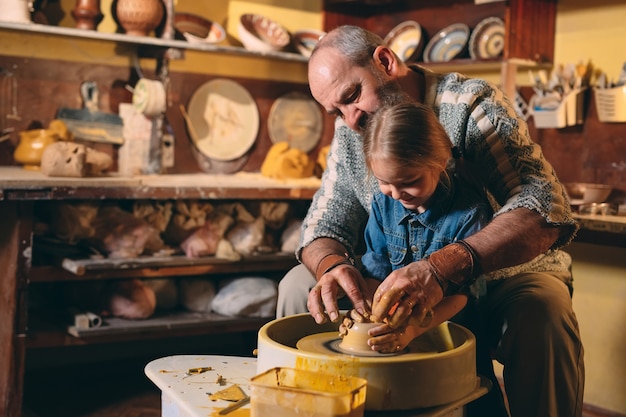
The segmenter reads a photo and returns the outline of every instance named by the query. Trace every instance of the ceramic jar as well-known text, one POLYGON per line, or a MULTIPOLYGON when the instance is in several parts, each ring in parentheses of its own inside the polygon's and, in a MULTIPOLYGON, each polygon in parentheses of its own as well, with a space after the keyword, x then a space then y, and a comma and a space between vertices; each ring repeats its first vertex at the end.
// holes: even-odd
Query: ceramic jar
POLYGON ((53 131, 49 129, 36 129, 19 132, 20 141, 14 152, 14 160, 17 162, 22 164, 25 169, 34 170, 39 170, 40 168, 41 159, 44 149, 49 145, 58 141, 59 139, 58 135, 53 131))
POLYGON ((124 29, 127 35, 138 36, 148 36, 162 21, 164 14, 164 5, 162 0, 117 0, 115 12, 118 24, 124 29))
POLYGON ((72 9, 71 14, 76 22, 76 28, 88 30, 96 30, 98 25, 103 20, 103 15, 100 10, 100 0, 77 0, 74 9, 72 9))

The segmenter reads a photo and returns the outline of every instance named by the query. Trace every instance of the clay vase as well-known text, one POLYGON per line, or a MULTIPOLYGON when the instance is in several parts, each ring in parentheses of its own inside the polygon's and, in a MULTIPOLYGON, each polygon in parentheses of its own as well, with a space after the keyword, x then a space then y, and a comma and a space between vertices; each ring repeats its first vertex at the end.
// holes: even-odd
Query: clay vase
POLYGON ((124 29, 127 35, 138 36, 148 36, 153 30, 159 26, 163 18, 164 12, 164 5, 162 0, 117 0, 115 11, 118 24, 124 29))
POLYGON ((100 0, 77 0, 74 9, 72 9, 71 14, 76 22, 76 28, 88 30, 96 30, 98 25, 104 17, 100 10, 100 0))
POLYGON ((59 139, 58 135, 53 131, 49 129, 36 129, 19 132, 20 141, 14 152, 14 160, 17 162, 22 164, 25 169, 32 170, 39 170, 44 149, 49 145, 58 141, 59 139))

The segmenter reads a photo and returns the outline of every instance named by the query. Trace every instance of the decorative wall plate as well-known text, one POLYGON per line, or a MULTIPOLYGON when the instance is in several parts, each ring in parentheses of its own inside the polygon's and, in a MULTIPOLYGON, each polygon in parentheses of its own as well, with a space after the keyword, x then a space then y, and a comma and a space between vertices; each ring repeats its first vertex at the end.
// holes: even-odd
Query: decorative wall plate
POLYGON ((477 24, 472 33, 469 42, 469 51, 472 59, 484 59, 497 58, 502 54, 504 47, 505 29, 504 22, 499 17, 488 17, 477 24))
POLYGON ((441 30, 431 38, 426 47, 424 52, 423 59, 425 63, 434 62, 447 62, 460 56, 466 49, 470 35, 470 29, 465 23, 455 23, 441 30))
POLYGON ((236 159, 244 155, 253 145, 257 137, 259 126, 259 110, 253 98, 247 90, 240 84, 231 80, 223 79, 214 79, 202 85, 195 91, 190 100, 187 112, 189 117, 189 132, 194 144, 202 154, 212 159, 220 161, 228 161, 236 159))
POLYGON ((290 92, 276 99, 272 105, 269 115, 268 128, 270 138, 273 143, 284 142, 288 142, 292 148, 298 149, 304 152, 308 152, 314 148, 319 142, 321 138, 323 129, 323 114, 317 102, 308 95, 300 92, 290 92))

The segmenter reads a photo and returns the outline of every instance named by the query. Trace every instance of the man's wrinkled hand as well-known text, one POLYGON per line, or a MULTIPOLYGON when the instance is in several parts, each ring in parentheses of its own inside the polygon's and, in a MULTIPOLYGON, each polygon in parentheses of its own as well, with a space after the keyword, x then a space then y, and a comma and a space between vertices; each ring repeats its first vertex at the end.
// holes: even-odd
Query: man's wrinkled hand
POLYGON ((310 313, 318 324, 323 324, 329 320, 335 322, 339 320, 339 312, 337 300, 342 291, 349 298, 357 312, 362 315, 369 314, 369 307, 365 300, 364 295, 367 290, 366 284, 358 269, 351 265, 340 265, 323 275, 309 293, 307 303, 307 307, 310 313))

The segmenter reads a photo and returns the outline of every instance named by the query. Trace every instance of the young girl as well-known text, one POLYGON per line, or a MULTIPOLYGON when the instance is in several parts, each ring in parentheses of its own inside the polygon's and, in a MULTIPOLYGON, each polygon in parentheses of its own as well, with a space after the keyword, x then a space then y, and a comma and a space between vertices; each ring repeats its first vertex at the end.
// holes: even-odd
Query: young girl
MULTIPOLYGON (((457 241, 478 231, 491 219, 493 212, 484 194, 471 185, 462 181, 447 169, 452 156, 451 141, 431 108, 417 103, 402 103, 383 108, 373 116, 363 137, 363 148, 367 167, 378 182, 380 191, 374 194, 369 218, 365 231, 366 251, 362 258, 364 272, 371 296, 380 282, 392 271, 428 256, 446 245, 457 241)), ((387 353, 404 349, 412 339, 452 317, 464 307, 467 301, 467 295, 454 295, 445 298, 430 312, 427 320, 420 320, 424 313, 417 309, 401 328, 393 329, 386 324, 371 330, 369 344, 375 350, 387 353)), ((472 287, 472 291, 476 296, 477 289, 484 280, 478 280, 472 287)))

